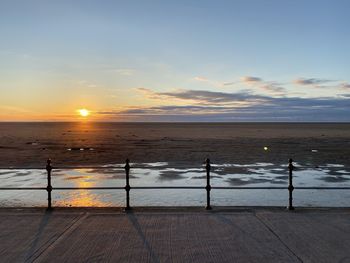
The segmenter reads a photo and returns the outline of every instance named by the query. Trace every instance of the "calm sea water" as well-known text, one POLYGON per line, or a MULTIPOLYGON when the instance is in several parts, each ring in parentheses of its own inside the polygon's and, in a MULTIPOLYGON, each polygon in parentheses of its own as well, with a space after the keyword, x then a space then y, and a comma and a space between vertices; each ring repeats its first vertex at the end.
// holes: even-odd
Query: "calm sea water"
MULTIPOLYGON (((288 186, 288 171, 286 165, 276 165, 271 163, 233 164, 212 164, 211 186, 288 186)), ((204 166, 190 167, 183 167, 170 163, 145 163, 132 165, 130 182, 131 186, 205 186, 206 182, 204 166)), ((53 170, 52 185, 56 187, 78 187, 125 186, 125 173, 122 165, 112 164, 93 169, 53 170), (110 168, 110 166, 117 167, 121 168, 110 168)), ((212 205, 217 206, 286 206, 288 202, 288 190, 212 190, 212 205)), ((133 189, 131 193, 131 206, 205 206, 206 196, 205 190, 141 190, 133 189)), ((125 205, 125 190, 84 190, 62 191, 53 191, 53 206, 97 206, 104 207, 125 205)), ((296 169, 294 173, 294 186, 350 186, 350 168, 340 164, 327 164, 317 167, 302 167, 295 163, 296 169)), ((350 190, 294 190, 294 202, 296 206, 350 206, 350 190)), ((7 170, 1 169, 0 174, 0 187, 46 187, 46 170, 7 170)), ((45 206, 47 196, 46 191, 0 191, 0 206, 45 206)))

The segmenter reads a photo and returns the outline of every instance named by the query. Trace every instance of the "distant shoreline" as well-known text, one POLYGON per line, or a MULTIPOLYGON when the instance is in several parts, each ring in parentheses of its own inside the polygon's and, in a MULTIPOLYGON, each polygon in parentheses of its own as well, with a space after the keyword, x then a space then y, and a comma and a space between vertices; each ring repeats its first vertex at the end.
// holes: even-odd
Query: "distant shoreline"
POLYGON ((24 123, 24 124, 31 123, 60 123, 64 124, 75 123, 95 123, 99 124, 101 123, 105 123, 112 124, 110 123, 121 124, 194 124, 192 125, 199 124, 254 124, 350 124, 350 121, 339 122, 327 121, 304 122, 304 121, 287 122, 283 122, 275 121, 277 122, 267 121, 256 121, 252 122, 250 121, 228 122, 195 122, 191 121, 175 122, 166 122, 168 121, 160 122, 142 122, 132 121, 128 122, 108 121, 0 121, 0 126, 1 124, 24 123))

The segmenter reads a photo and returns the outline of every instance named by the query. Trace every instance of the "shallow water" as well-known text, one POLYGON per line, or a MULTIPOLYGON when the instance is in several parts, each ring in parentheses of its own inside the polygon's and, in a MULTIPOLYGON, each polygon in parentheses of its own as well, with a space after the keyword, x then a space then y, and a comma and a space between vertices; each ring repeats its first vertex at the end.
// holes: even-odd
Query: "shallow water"
MULTIPOLYGON (((273 186, 288 187, 288 171, 286 166, 270 163, 233 164, 213 164, 211 174, 211 186, 273 186)), ((145 163, 131 164, 130 181, 130 186, 206 186, 206 174, 204 166, 183 167, 179 164, 163 163, 145 163)), ((125 172, 121 163, 102 166, 97 169, 52 170, 52 187, 123 187, 125 183, 125 172)), ((165 190, 147 190, 131 189, 131 206, 204 206, 206 201, 206 190, 183 189, 165 190)), ((286 206, 288 202, 288 190, 225 190, 213 189, 211 193, 213 206, 286 206)), ((125 206, 125 190, 68 190, 62 191, 54 190, 52 194, 53 206, 125 206)), ((296 169, 293 174, 294 186, 350 186, 350 169, 341 164, 328 164, 315 168, 301 166, 295 162, 296 169)), ((350 206, 350 190, 294 190, 294 206, 350 206)), ((46 187, 46 170, 7 170, 1 169, 0 174, 0 187, 46 187)), ((47 191, 0 191, 0 206, 6 207, 13 206, 46 206, 47 191)))

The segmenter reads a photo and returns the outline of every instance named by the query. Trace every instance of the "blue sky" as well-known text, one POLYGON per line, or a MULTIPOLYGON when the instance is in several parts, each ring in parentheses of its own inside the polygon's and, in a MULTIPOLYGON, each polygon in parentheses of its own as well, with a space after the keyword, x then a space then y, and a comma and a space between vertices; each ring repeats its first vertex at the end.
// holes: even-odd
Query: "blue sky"
POLYGON ((93 113, 91 117, 97 120, 128 121, 350 121, 350 109, 350 56, 349 1, 251 1, 29 1, 0 1, 0 91, 0 120, 71 120, 75 115, 75 110, 82 107, 90 109, 93 113))

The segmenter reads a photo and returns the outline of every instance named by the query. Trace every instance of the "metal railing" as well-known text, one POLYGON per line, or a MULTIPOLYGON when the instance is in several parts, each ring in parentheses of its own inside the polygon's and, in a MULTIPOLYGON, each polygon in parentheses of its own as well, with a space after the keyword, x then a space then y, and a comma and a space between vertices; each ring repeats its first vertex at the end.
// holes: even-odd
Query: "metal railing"
MULTIPOLYGON (((288 190, 289 195, 288 210, 294 210, 293 201, 293 191, 296 190, 350 190, 350 187, 343 186, 333 187, 294 187, 293 182, 293 171, 295 168, 293 164, 293 160, 289 158, 288 167, 289 174, 288 179, 288 186, 281 187, 267 186, 260 187, 254 186, 211 186, 210 181, 211 177, 210 176, 211 166, 209 158, 205 160, 206 180, 206 186, 130 186, 130 170, 131 168, 129 159, 127 159, 124 167, 119 166, 115 167, 110 166, 106 167, 97 166, 71 167, 65 166, 57 167, 53 167, 49 158, 46 165, 47 177, 47 187, 0 187, 0 191, 13 190, 47 190, 47 209, 52 209, 52 197, 51 195, 53 190, 125 190, 126 194, 126 201, 125 210, 131 210, 130 199, 130 191, 142 189, 143 190, 158 189, 201 189, 206 190, 206 204, 205 208, 208 210, 212 210, 211 203, 211 190, 214 189, 226 190, 224 189, 241 190, 288 190), (124 187, 52 187, 51 174, 53 169, 110 169, 112 168, 124 168, 125 172, 125 177, 126 183, 124 187)), ((2 168, 0 169, 13 170, 17 170, 21 168, 10 167, 8 168, 2 168)), ((24 168, 27 170, 35 170, 42 169, 37 167, 35 168, 24 168)), ((139 166, 134 168, 140 168, 139 166)), ((145 168, 151 168, 150 166, 145 168)))

